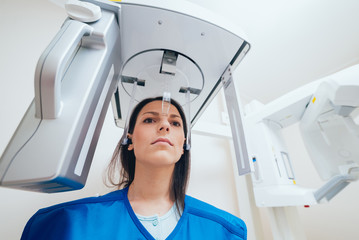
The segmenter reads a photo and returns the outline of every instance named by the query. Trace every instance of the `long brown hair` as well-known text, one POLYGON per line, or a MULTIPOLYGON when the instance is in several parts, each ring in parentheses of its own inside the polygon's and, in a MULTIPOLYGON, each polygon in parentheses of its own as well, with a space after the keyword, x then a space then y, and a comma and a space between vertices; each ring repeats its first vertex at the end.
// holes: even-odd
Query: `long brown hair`
MULTIPOLYGON (((133 182, 135 174, 136 159, 133 151, 129 151, 128 147, 131 142, 129 138, 126 145, 122 144, 124 139, 126 136, 123 135, 114 151, 111 161, 107 169, 107 178, 110 184, 117 187, 119 189, 127 187, 133 182), (119 174, 119 178, 115 177, 119 174)), ((179 161, 175 165, 174 171, 172 175, 171 186, 171 193, 173 194, 178 213, 180 209, 184 209, 184 201, 189 177, 190 167, 190 151, 186 149, 185 145, 183 145, 184 151, 179 161)), ((132 134, 133 132, 138 115, 142 108, 147 104, 154 101, 162 101, 162 97, 157 97, 155 98, 148 98, 143 100, 137 104, 132 112, 128 126, 128 133, 132 134)), ((171 104, 176 107, 183 121, 183 130, 186 138, 187 136, 187 127, 186 118, 183 110, 179 103, 171 99, 171 104)))

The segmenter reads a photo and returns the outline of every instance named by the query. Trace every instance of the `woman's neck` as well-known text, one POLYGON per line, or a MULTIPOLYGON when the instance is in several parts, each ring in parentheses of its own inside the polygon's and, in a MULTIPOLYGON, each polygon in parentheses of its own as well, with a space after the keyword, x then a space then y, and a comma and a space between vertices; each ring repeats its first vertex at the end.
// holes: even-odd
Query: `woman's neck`
POLYGON ((149 216, 157 214, 160 216, 164 215, 173 205, 174 199, 171 189, 172 174, 173 172, 174 166, 170 166, 167 168, 155 168, 149 169, 148 166, 141 166, 140 164, 136 164, 136 168, 134 180, 129 187, 128 194, 128 198, 135 213, 145 216, 149 216))

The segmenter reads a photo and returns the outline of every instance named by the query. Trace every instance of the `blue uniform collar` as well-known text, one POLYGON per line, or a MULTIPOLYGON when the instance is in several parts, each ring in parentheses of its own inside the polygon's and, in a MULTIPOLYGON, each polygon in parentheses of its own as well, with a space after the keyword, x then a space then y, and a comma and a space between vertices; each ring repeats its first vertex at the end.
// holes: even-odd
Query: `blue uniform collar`
MULTIPOLYGON (((134 212, 130 203, 128 199, 128 187, 124 188, 125 189, 119 190, 122 192, 125 205, 127 209, 127 211, 131 218, 134 223, 142 234, 149 240, 155 240, 152 236, 145 228, 141 223, 134 212)), ((187 212, 186 203, 181 216, 176 226, 172 232, 166 239, 167 240, 173 239, 176 234, 187 219, 187 212)), ((186 200, 187 196, 186 195, 185 202, 187 201, 186 200)))

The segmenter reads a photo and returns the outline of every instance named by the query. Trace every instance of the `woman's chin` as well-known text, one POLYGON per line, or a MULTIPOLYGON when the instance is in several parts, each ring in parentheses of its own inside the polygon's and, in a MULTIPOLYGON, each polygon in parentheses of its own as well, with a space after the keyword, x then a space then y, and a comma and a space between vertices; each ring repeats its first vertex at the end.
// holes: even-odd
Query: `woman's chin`
POLYGON ((161 151, 156 151, 156 153, 150 154, 149 153, 146 157, 146 163, 155 167, 159 167, 163 166, 164 167, 168 166, 173 165, 178 161, 178 159, 174 159, 173 153, 172 153, 168 151, 165 150, 161 151))

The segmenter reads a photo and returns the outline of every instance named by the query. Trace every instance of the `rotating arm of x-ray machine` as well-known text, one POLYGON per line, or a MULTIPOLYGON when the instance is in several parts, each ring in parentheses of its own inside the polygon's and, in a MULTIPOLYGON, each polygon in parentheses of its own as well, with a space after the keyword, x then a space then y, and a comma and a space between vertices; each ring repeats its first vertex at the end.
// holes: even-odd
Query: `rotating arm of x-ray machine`
POLYGON ((312 205, 330 199, 351 182, 358 179, 359 155, 359 120, 357 115, 359 108, 359 64, 325 78, 313 82, 293 91, 266 105, 262 105, 255 101, 246 106, 247 114, 245 120, 249 135, 248 142, 249 155, 253 157, 255 171, 252 175, 254 192, 257 206, 274 207, 305 205, 312 205), (318 189, 303 188, 296 185, 294 171, 284 139, 281 134, 282 129, 299 121, 300 130, 307 150, 320 176, 328 182, 318 189))
MULTIPOLYGON (((168 91, 182 106, 191 101, 191 113, 190 120, 193 125, 224 83, 226 93, 236 98, 231 73, 249 50, 249 45, 240 29, 225 20, 198 6, 185 1, 178 2, 141 0, 122 1, 118 4, 99 0, 89 0, 85 2, 72 1, 67 8, 72 19, 67 19, 61 29, 40 58, 36 71, 35 86, 35 100, 30 106, 0 159, 0 185, 13 188, 44 192, 59 192, 80 189, 85 183, 107 108, 112 98, 116 123, 120 127, 124 127, 126 118, 131 109, 130 102, 160 95, 168 91), (130 95, 134 85, 138 85, 135 95, 130 95), (172 56, 176 61, 165 61, 172 56)), ((240 155, 237 159, 240 173, 244 174, 250 170, 244 142, 242 125, 237 126, 233 132, 239 137, 237 143, 241 144, 240 155)), ((241 121, 240 109, 232 107, 233 120, 241 121)))

